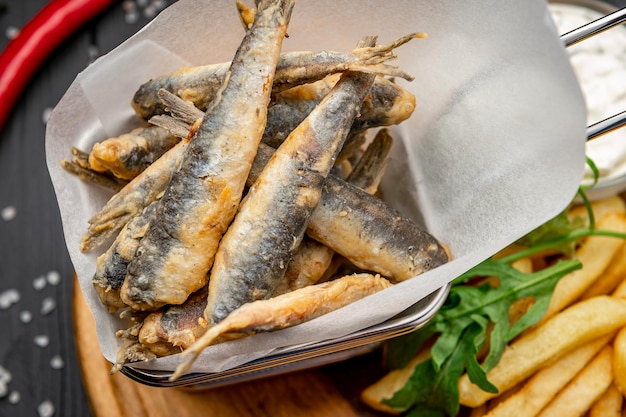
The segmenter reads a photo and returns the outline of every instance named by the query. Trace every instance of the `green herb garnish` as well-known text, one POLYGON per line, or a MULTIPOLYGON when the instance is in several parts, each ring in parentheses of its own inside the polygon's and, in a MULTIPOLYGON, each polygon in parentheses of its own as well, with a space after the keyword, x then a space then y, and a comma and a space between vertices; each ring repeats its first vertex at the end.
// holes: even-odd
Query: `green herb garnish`
POLYGON ((453 281, 447 301, 428 324, 419 330, 408 335, 390 340, 387 345, 387 362, 391 368, 402 368, 426 343, 434 341, 430 350, 431 358, 417 366, 407 383, 389 399, 383 400, 385 404, 400 412, 407 412, 407 416, 456 416, 460 410, 458 387, 458 379, 466 371, 471 381, 487 392, 497 392, 496 387, 491 384, 486 375, 499 361, 504 348, 514 337, 541 320, 547 308, 555 286, 561 277, 582 267, 579 261, 571 258, 576 244, 583 238, 592 235, 602 235, 626 238, 623 234, 596 229, 590 204, 581 188, 579 192, 589 212, 589 225, 569 221, 565 211, 518 241, 526 248, 511 255, 497 259, 489 258, 453 281), (533 273, 522 273, 510 265, 513 261, 547 250, 563 254, 553 265, 533 273), (512 325, 509 321, 509 311, 512 303, 524 297, 532 297, 534 302, 531 308, 512 325), (494 286, 490 284, 477 285, 472 281, 479 277, 498 277, 500 283, 494 286), (481 364, 477 356, 488 340, 489 350, 481 364))

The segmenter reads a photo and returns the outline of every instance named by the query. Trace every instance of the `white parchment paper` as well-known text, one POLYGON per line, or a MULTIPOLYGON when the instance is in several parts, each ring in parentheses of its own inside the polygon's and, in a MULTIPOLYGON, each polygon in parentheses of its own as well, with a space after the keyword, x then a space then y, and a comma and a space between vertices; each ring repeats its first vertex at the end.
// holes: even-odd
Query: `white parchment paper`
MULTIPOLYGON (((479 0, 471 2, 412 0, 374 1, 322 0, 314 1, 300 0, 296 3, 283 50, 351 50, 361 36, 375 34, 384 43, 413 31, 427 31, 428 39, 416 40, 399 48, 397 64, 417 77, 412 83, 400 82, 417 96, 417 108, 412 118, 392 131, 397 141, 382 187, 387 201, 417 221, 450 247, 455 260, 448 264, 323 317, 289 329, 209 347, 192 369, 211 372, 224 370, 268 354, 275 348, 342 336, 389 319, 561 211, 570 202, 583 175, 586 111, 582 95, 543 0, 524 1, 479 0)), ((161 14, 150 25, 80 73, 52 113, 48 123, 46 150, 50 174, 58 197, 66 241, 82 289, 95 318, 103 355, 113 362, 119 343, 114 334, 122 324, 102 307, 90 284, 98 253, 80 254, 78 244, 90 218, 112 194, 67 174, 60 166, 61 159, 71 159, 71 146, 89 150, 94 142, 125 132, 136 123, 129 104, 134 91, 142 82, 187 64, 203 64, 231 60, 244 34, 232 0, 180 0, 161 14)), ((137 366, 173 371, 179 360, 178 355, 137 366)))

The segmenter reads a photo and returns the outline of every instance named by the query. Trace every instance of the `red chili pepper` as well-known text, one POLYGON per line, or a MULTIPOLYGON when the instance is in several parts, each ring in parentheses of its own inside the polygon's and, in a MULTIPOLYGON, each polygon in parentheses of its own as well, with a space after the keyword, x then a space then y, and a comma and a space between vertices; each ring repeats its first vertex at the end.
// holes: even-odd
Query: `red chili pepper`
POLYGON ((33 74, 56 47, 77 29, 114 2, 116 0, 52 0, 31 19, 9 43, 0 56, 0 130, 1 130, 21 92, 33 74))

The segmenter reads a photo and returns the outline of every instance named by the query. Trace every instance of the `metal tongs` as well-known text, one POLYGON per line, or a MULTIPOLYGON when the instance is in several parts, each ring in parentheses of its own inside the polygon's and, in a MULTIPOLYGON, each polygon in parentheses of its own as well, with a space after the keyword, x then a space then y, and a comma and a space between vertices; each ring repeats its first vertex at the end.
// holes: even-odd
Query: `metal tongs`
MULTIPOLYGON (((626 22, 626 8, 622 8, 587 24, 564 34, 560 38, 566 47, 576 44, 625 22, 626 22)), ((626 109, 624 111, 588 126, 587 131, 587 140, 591 140, 622 127, 626 124, 626 109)))

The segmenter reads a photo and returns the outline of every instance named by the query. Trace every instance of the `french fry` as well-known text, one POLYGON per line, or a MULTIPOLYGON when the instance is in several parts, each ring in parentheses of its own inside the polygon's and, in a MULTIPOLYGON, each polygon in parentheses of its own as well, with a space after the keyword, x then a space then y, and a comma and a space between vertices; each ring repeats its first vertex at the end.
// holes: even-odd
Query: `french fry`
POLYGON ((622 280, 622 281, 613 292, 611 295, 614 297, 626 299, 626 278, 622 280))
POLYGON ((613 365, 615 377, 615 382, 617 386, 624 395, 626 395, 626 327, 623 327, 617 334, 613 343, 614 352, 613 365))
MULTIPOLYGON (((619 196, 612 196, 606 198, 594 201, 591 203, 591 207, 595 220, 598 221, 609 213, 620 213, 626 215, 626 202, 619 196)), ((587 209, 584 205, 579 205, 571 208, 568 213, 568 218, 573 219, 577 217, 585 219, 587 225, 589 221, 587 209)))
POLYGON ((612 364, 613 348, 607 344, 600 352, 576 377, 573 381, 564 388, 541 412, 537 417, 548 417, 553 416, 557 417, 582 416, 601 397, 611 384, 613 379, 612 364))
MULTIPOLYGON (((602 236, 589 236, 575 253, 583 268, 572 272, 560 279, 555 288, 547 310, 542 321, 538 324, 544 323, 564 308, 576 301, 600 276, 606 269, 615 255, 624 243, 624 239, 602 236)), ((626 233, 626 216, 616 213, 609 213, 598 222, 597 227, 600 229, 626 233)))
POLYGON ((592 406, 588 413, 589 417, 620 417, 624 399, 622 394, 616 385, 613 382, 601 397, 592 406))
POLYGON ((610 294, 623 281, 626 274, 626 243, 623 243, 620 248, 612 259, 608 267, 586 292, 582 295, 581 299, 587 299, 597 295, 610 294))
POLYGON ((527 381, 519 391, 500 403, 484 417, 509 417, 514 415, 518 417, 527 417, 534 416, 552 400, 556 394, 572 380, 612 338, 613 333, 592 341, 570 352, 552 364, 538 371, 527 381))
MULTIPOLYGON (((590 341, 613 332, 626 324, 626 299, 621 299, 609 296, 599 296, 580 302, 564 310, 509 345, 504 351, 499 362, 487 375, 489 381, 497 387, 500 393, 504 392, 521 382, 546 365, 576 348, 590 341)), ((459 398, 461 404, 471 407, 476 407, 499 394, 487 393, 471 382, 466 374, 459 379, 459 398)))
POLYGON ((396 392, 404 386, 413 373, 415 369, 420 363, 424 362, 430 358, 430 348, 422 350, 402 368, 391 371, 382 378, 362 391, 361 396, 361 400, 370 407, 377 410, 396 415, 401 413, 399 412, 382 403, 383 400, 392 398, 396 392))

